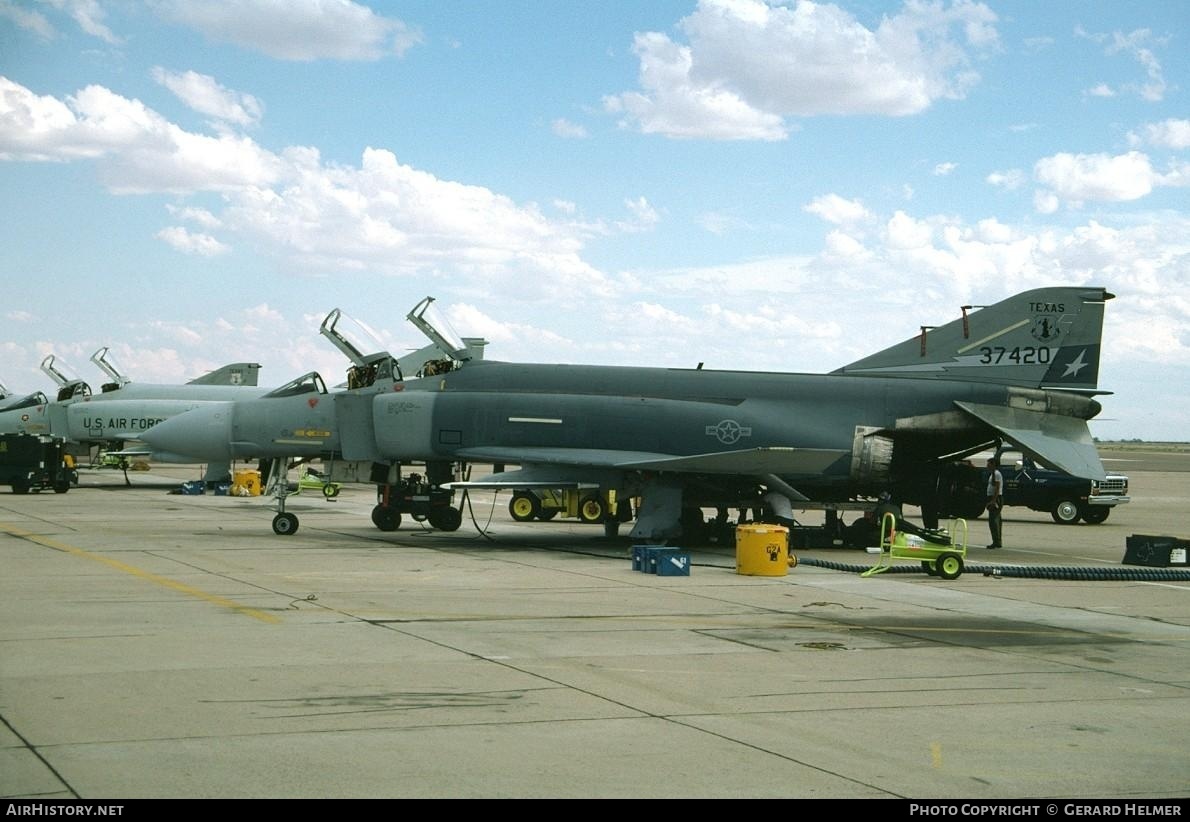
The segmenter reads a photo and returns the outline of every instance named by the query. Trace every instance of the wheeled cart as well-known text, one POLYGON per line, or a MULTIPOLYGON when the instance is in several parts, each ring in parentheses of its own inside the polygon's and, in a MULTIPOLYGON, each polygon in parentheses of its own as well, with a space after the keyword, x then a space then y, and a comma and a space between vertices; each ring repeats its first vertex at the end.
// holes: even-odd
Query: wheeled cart
POLYGON ((864 578, 888 571, 894 560, 918 561, 927 573, 948 580, 956 579, 962 574, 967 551, 967 523, 965 519, 957 518, 951 520, 948 529, 935 532, 924 532, 920 535, 897 529, 895 514, 885 513, 881 522, 881 536, 878 548, 868 548, 868 552, 879 553, 879 559, 873 567, 862 573, 864 578))

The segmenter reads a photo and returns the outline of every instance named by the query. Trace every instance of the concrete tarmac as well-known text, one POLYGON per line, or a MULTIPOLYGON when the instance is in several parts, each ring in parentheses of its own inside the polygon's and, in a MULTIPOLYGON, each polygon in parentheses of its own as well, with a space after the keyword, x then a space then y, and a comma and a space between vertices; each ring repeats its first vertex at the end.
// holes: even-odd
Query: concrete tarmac
POLYGON ((601 528, 567 520, 519 525, 508 517, 506 495, 474 495, 459 532, 432 532, 407 519, 398 532, 382 533, 370 524, 373 488, 349 485, 334 502, 304 491, 288 505, 301 519, 296 535, 275 536, 265 499, 167 494, 197 467, 156 467, 125 482, 118 471, 83 471, 82 485, 66 494, 0 495, 0 795, 12 798, 680 798, 1153 799, 1190 797, 1190 581, 1043 579, 987 576, 984 568, 1029 566, 1121 568, 1129 534, 1190 535, 1190 477, 1184 457, 1145 471, 1139 461, 1106 463, 1130 475, 1132 500, 1100 525, 1058 526, 1044 513, 1008 509, 1002 551, 986 551, 986 522, 972 521, 967 571, 952 582, 918 572, 871 576, 809 564, 814 560, 867 567, 875 557, 848 548, 793 552, 801 561, 785 575, 741 576, 731 550, 695 549, 690 576, 654 576, 631 569, 629 540, 605 540, 601 528))

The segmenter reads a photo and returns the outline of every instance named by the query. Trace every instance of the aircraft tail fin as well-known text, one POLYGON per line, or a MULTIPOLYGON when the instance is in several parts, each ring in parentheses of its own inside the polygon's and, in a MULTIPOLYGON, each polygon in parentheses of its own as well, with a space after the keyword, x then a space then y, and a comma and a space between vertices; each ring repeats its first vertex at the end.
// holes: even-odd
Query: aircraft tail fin
POLYGON ((258 386, 258 373, 261 365, 257 363, 231 363, 186 383, 193 385, 231 385, 258 386))
POLYGON ((1114 295, 1099 287, 1050 287, 1023 292, 998 303, 971 311, 972 306, 963 306, 963 317, 936 328, 922 327, 922 334, 845 366, 831 373, 877 376, 965 380, 1081 392, 1095 392, 1097 388, 1104 306, 1114 295))

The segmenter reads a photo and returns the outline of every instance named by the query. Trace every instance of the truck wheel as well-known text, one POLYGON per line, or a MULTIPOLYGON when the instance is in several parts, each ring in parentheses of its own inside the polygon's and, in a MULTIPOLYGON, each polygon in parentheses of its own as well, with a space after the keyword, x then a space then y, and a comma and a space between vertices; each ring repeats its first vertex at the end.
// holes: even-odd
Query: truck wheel
POLYGON ((1068 525, 1072 525, 1078 522, 1080 514, 1078 504, 1072 500, 1068 499, 1060 499, 1051 510, 1051 515, 1054 521, 1060 524, 1068 525))
POLYGON ((595 495, 591 495, 584 498, 580 503, 578 511, 578 517, 581 522, 588 524, 595 524, 603 521, 606 513, 606 508, 601 498, 595 495))
POLYGON ((537 518, 542 521, 548 521, 553 520, 559 513, 559 508, 549 508, 547 509, 543 508, 537 518))
POLYGON ((68 481, 66 482, 60 482, 56 483, 53 487, 54 492, 58 494, 63 494, 69 492, 70 485, 68 481))
POLYGON ((1107 520, 1112 508, 1105 506, 1086 506, 1081 510, 1080 515, 1083 520, 1089 524, 1100 524, 1107 520))
POLYGON ((30 486, 22 482, 14 482, 12 485, 12 490, 14 494, 22 495, 23 494, 29 494, 30 486))
POLYGON ((340 492, 340 486, 329 483, 323 486, 322 491, 323 494, 326 499, 331 499, 337 497, 340 492))
POLYGON ((540 517, 542 512, 540 500, 535 493, 524 491, 518 491, 513 494, 509 504, 509 513, 516 522, 528 522, 540 517))

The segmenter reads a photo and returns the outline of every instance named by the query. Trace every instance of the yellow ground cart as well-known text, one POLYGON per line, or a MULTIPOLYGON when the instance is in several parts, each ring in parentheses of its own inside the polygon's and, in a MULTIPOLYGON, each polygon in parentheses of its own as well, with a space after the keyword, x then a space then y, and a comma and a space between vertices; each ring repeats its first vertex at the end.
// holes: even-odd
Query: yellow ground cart
POLYGON ((882 519, 878 561, 874 566, 861 574, 864 578, 888 571, 894 560, 918 561, 927 573, 948 580, 956 579, 962 574, 967 551, 967 521, 961 518, 951 519, 948 530, 935 532, 940 541, 934 542, 924 536, 897 529, 897 519, 893 513, 885 513, 882 519))

